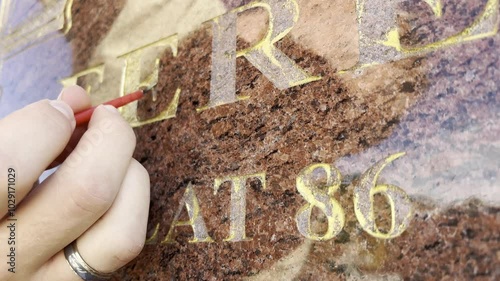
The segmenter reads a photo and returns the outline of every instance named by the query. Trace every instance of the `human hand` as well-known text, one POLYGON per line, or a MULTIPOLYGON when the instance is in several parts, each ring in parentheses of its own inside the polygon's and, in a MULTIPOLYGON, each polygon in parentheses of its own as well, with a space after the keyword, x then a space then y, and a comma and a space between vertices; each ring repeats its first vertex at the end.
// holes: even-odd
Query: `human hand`
POLYGON ((90 107, 90 100, 82 88, 75 86, 64 89, 57 101, 42 100, 15 112, 0 121, 0 218, 0 276, 0 280, 26 280, 46 281, 68 280, 81 281, 65 259, 64 248, 75 240, 80 255, 88 265, 99 272, 106 273, 115 271, 136 257, 142 249, 145 241, 149 202, 149 177, 147 171, 132 156, 136 143, 134 131, 112 106, 99 106, 95 111, 87 128, 76 128, 73 113, 90 107), (61 165, 57 171, 39 185, 34 184, 40 175, 56 158, 61 165), (17 209, 12 208, 13 199, 17 209), (12 252, 15 256, 12 262, 12 252))

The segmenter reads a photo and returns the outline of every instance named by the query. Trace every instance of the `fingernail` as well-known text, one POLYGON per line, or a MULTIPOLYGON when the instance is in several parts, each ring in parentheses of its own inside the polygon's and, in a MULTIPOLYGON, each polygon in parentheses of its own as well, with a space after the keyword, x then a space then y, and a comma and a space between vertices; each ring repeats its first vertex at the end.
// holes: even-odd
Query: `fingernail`
POLYGON ((114 106, 110 105, 104 105, 103 107, 108 111, 115 114, 120 114, 118 110, 118 108, 117 110, 114 106))
POLYGON ((60 112, 71 122, 73 130, 75 128, 76 124, 73 111, 69 105, 62 101, 56 100, 52 101, 50 101, 49 104, 54 108, 60 112))
POLYGON ((65 92, 66 88, 63 88, 57 98, 57 100, 62 100, 63 96, 65 92))

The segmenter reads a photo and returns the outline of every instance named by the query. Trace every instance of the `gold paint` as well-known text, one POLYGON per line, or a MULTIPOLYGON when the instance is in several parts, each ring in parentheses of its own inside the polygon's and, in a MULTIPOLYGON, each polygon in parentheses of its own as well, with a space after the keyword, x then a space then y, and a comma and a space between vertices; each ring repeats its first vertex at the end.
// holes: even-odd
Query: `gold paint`
POLYGON ((209 235, 206 228, 205 223, 201 214, 200 206, 193 187, 190 182, 187 187, 178 209, 175 215, 168 233, 164 240, 161 244, 170 243, 176 243, 173 236, 175 227, 182 226, 191 226, 193 230, 193 239, 188 242, 191 243, 201 243, 205 242, 207 243, 214 242, 212 238, 209 235), (189 221, 179 221, 179 217, 182 210, 185 205, 189 216, 189 221))
MULTIPOLYGON (((367 0, 356 0, 356 6, 357 16, 357 20, 358 24, 361 23, 363 14, 364 14, 365 10, 365 1, 367 0)), ((361 36, 361 33, 360 34, 361 36)))
MULTIPOLYGON (((96 103, 101 103, 118 96, 123 66, 123 62, 115 58, 131 50, 157 40, 177 33, 180 40, 199 28, 202 23, 219 15, 224 14, 227 10, 221 1, 205 0, 146 0, 130 1, 123 1, 123 7, 113 22, 108 31, 100 41, 89 58, 89 65, 94 65, 103 62, 106 66, 106 78, 99 88, 99 95, 95 99, 96 103)), ((149 57, 150 52, 146 52, 146 64, 142 65, 145 73, 154 67, 154 58, 149 57)), ((176 89, 172 88, 168 95, 168 103, 172 98, 176 89)), ((156 92, 160 95, 167 94, 159 91, 153 91, 153 97, 156 92)), ((163 110, 163 107, 155 106, 159 110, 163 110)))
MULTIPOLYGON (((156 54, 153 70, 145 79, 141 80, 141 64, 146 51, 154 50, 158 49, 158 53, 162 54, 166 48, 170 48, 175 58, 178 52, 178 39, 177 35, 172 35, 141 47, 117 57, 124 60, 125 64, 123 68, 122 74, 120 95, 122 96, 141 88, 151 89, 157 84, 158 80, 160 60, 156 54)), ((165 110, 153 118, 146 120, 139 120, 137 113, 137 101, 120 108, 120 111, 122 115, 132 127, 139 127, 148 124, 175 117, 178 105, 181 89, 178 88, 172 100, 165 110)))
POLYGON ((343 70, 336 72, 339 74, 343 74, 351 72, 355 70, 359 70, 365 68, 376 66, 382 64, 377 62, 371 62, 373 63, 368 63, 359 65, 359 64, 355 66, 354 67, 349 69, 343 70))
POLYGON ((378 162, 364 173, 361 177, 359 184, 354 187, 354 206, 355 214, 362 228, 368 233, 376 238, 389 239, 396 237, 402 234, 409 225, 413 213, 411 201, 406 193, 399 187, 387 184, 383 184, 377 185, 378 178, 383 169, 390 163, 406 153, 396 153, 378 162), (385 196, 391 208, 391 229, 386 233, 381 232, 376 226, 374 210, 374 195, 379 193, 385 196))
MULTIPOLYGON (((86 76, 92 74, 97 75, 97 76, 99 83, 102 83, 104 78, 104 71, 105 67, 103 63, 99 65, 95 66, 87 69, 75 74, 72 76, 60 80, 60 83, 65 87, 67 87, 73 85, 77 85, 78 81, 78 79, 86 76)), ((92 90, 90 83, 86 86, 86 90, 88 94, 91 94, 92 90)))
POLYGON ((443 40, 420 47, 406 48, 401 46, 399 33, 397 28, 395 27, 388 32, 386 36, 386 40, 380 42, 381 44, 395 48, 397 50, 402 52, 407 55, 415 55, 428 52, 455 45, 469 41, 476 40, 496 35, 498 31, 498 21, 499 23, 498 8, 499 0, 489 0, 482 14, 468 27, 459 33, 443 40), (496 23, 490 31, 474 34, 474 31, 478 29, 488 20, 492 19, 496 17, 496 23))
POLYGON ((279 89, 283 90, 291 87, 308 83, 321 79, 320 77, 310 76, 293 61, 273 45, 289 33, 298 20, 299 16, 299 7, 296 0, 265 0, 260 2, 255 2, 242 6, 212 20, 213 33, 212 70, 210 99, 208 104, 197 109, 198 112, 221 105, 235 102, 248 97, 237 97, 235 88, 236 82, 236 58, 243 56, 279 89), (267 33, 261 40, 252 47, 236 52, 236 27, 238 14, 253 8, 262 8, 269 13, 269 21, 267 33))
POLYGON ((236 27, 237 13, 228 13, 223 16, 221 16, 212 20, 212 30, 213 34, 212 49, 211 79, 210 90, 210 99, 206 105, 196 109, 198 113, 207 109, 216 107, 221 105, 233 103, 249 97, 239 97, 235 95, 236 83, 236 45, 237 31, 236 27))
POLYGON ((262 40, 252 47, 237 52, 237 57, 243 56, 264 74, 278 89, 283 90, 292 87, 320 80, 322 77, 314 76, 310 76, 297 65, 288 57, 273 45, 285 37, 292 29, 299 19, 299 6, 296 0, 279 1, 275 0, 269 0, 261 2, 255 2, 237 9, 239 13, 252 8, 264 8, 269 14, 269 22, 268 31, 262 40))
POLYGON ((64 34, 67 34, 72 27, 72 10, 73 0, 68 0, 66 4, 64 13, 65 17, 65 27, 63 31, 64 34))
POLYGON ((470 26, 466 28, 461 32, 456 35, 447 38, 443 40, 420 47, 410 48, 402 48, 402 51, 406 54, 416 54, 433 51, 439 49, 446 47, 451 46, 470 41, 476 40, 493 36, 497 34, 498 30, 498 26, 500 18, 498 14, 499 6, 499 0, 489 0, 487 3, 483 12, 470 26), (491 20, 493 25, 492 29, 488 31, 476 33, 477 30, 481 29, 488 20, 491 20))
MULTIPOLYGON (((71 29, 72 25, 71 8, 74 0, 61 0, 51 2, 44 6, 42 12, 28 19, 17 26, 11 32, 10 30, 2 37, 0 41, 2 52, 2 56, 11 57, 23 50, 37 44, 48 35, 60 30, 65 34, 71 29)), ((0 9, 0 32, 5 31, 8 20, 9 8, 11 5, 10 0, 3 0, 0 9)))
POLYGON ((402 51, 402 48, 400 42, 400 38, 399 33, 397 28, 394 28, 387 33, 385 41, 379 41, 379 43, 386 46, 391 47, 397 50, 398 51, 402 51))
POLYGON ((0 6, 0 31, 3 31, 5 26, 7 23, 8 17, 10 10, 11 4, 11 0, 2 0, 0 6))
POLYGON ((441 0, 424 0, 431 8, 434 14, 437 18, 440 18, 442 15, 442 7, 441 0))
MULTIPOLYGON (((393 26, 388 27, 383 40, 369 39, 367 35, 370 30, 362 25, 363 17, 366 13, 366 0, 356 0, 356 9, 359 29, 360 51, 371 52, 369 55, 371 61, 362 59, 357 65, 347 70, 339 71, 339 74, 377 65, 398 59, 402 59, 411 56, 420 55, 448 47, 472 41, 494 36, 498 33, 498 26, 500 21, 499 12, 499 0, 488 0, 482 13, 474 21, 471 25, 457 34, 444 39, 440 41, 417 47, 402 47, 400 41, 400 35, 394 19, 393 26), (390 49, 397 51, 392 58, 382 53, 389 53, 390 49), (389 49, 375 48, 378 45, 389 47, 389 49)), ((442 7, 441 0, 423 0, 430 6, 437 18, 442 17, 442 7)))
POLYGON ((152 243, 156 242, 157 237, 159 230, 160 224, 158 223, 155 228, 154 232, 151 237, 146 239, 145 244, 154 244, 152 243))
POLYGON ((221 185, 226 182, 231 182, 231 198, 230 225, 229 236, 224 241, 232 242, 249 241, 253 239, 246 237, 246 225, 245 221, 246 215, 246 183, 248 179, 255 178, 261 182, 263 189, 266 189, 266 175, 263 171, 262 173, 240 176, 217 178, 214 183, 214 195, 216 195, 221 185))
POLYGON ((334 238, 342 229, 345 222, 345 215, 343 210, 339 203, 333 198, 333 194, 339 189, 341 182, 341 176, 339 171, 334 167, 328 164, 314 164, 305 168, 301 171, 296 179, 296 188, 308 203, 299 209, 296 216, 296 221, 299 232, 308 239, 319 241, 324 241, 334 238), (318 208, 326 215, 328 223, 328 230, 322 235, 315 233, 311 228, 311 215, 314 207, 318 208), (319 169, 323 170, 326 174, 326 182, 325 186, 315 186, 311 181, 313 177, 319 169))
MULTIPOLYGON (((122 115, 129 123, 133 127, 138 127, 160 121, 165 120, 176 117, 177 110, 179 102, 181 92, 181 88, 177 88, 174 97, 167 107, 161 113, 154 117, 144 121, 138 121, 137 113, 132 111, 127 111, 127 106, 119 109, 122 115)), ((128 108, 135 108, 137 111, 137 102, 134 102, 130 104, 129 103, 128 108)))

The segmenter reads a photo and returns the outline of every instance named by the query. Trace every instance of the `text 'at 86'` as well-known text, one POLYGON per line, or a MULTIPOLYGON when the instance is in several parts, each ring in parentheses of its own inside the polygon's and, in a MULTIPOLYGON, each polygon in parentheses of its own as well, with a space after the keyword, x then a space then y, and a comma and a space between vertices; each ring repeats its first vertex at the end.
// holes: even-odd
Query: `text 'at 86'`
MULTIPOLYGON (((408 228, 413 212, 412 203, 404 190, 399 187, 388 184, 377 184, 377 180, 384 167, 406 153, 396 153, 378 162, 362 174, 354 189, 354 213, 363 230, 372 236, 382 239, 391 239, 400 235, 408 228), (390 226, 388 231, 383 231, 377 226, 375 210, 375 198, 378 194, 383 195, 391 209, 390 226)), ((296 178, 296 187, 299 193, 307 202, 297 211, 295 219, 297 228, 301 235, 311 240, 320 241, 327 241, 338 235, 345 225, 345 213, 339 202, 334 197, 334 193, 341 187, 341 175, 338 169, 329 164, 320 163, 310 165, 303 169, 296 178), (319 209, 326 216, 327 230, 320 234, 315 232, 312 226, 312 213, 314 208, 319 209)), ((249 175, 220 178, 215 180, 214 187, 215 195, 223 183, 230 182, 231 186, 230 217, 229 236, 223 241, 232 242, 249 241, 253 239, 246 237, 246 180, 251 179, 258 179, 262 185, 262 189, 266 189, 266 173, 257 173, 249 175)), ((189 243, 214 242, 208 233, 194 188, 189 184, 185 190, 166 237, 161 243, 175 243, 174 236, 174 228, 181 226, 190 226, 193 231, 193 237, 189 243), (179 217, 185 206, 189 217, 188 221, 181 221, 179 217)), ((153 234, 147 241, 148 244, 155 243, 161 225, 157 224, 153 234)))

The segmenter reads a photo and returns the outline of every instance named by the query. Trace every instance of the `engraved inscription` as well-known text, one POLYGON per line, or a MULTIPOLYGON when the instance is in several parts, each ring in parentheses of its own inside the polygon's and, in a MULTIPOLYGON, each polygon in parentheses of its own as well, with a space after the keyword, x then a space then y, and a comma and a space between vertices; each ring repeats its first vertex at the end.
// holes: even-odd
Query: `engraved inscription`
MULTIPOLYGON (((156 48, 160 54, 168 47, 176 58, 177 54, 178 39, 177 35, 172 35, 141 47, 120 56, 118 58, 124 60, 125 64, 123 68, 121 85, 120 90, 120 95, 124 95, 127 93, 132 92, 140 88, 152 89, 157 84, 160 62, 158 56, 156 59, 152 70, 146 78, 141 81, 141 74, 143 70, 141 66, 142 59, 146 51, 156 48)), ((181 90, 178 88, 172 100, 165 110, 155 117, 147 120, 139 120, 137 114, 137 101, 121 108, 120 111, 125 119, 127 120, 132 127, 137 127, 163 120, 175 117, 181 90)))
POLYGON ((246 236, 245 227, 246 207, 246 180, 253 178, 258 179, 262 185, 263 190, 266 188, 266 177, 265 173, 259 173, 250 175, 220 178, 216 179, 214 185, 214 194, 217 194, 218 190, 223 183, 227 182, 231 182, 231 190, 230 231, 229 236, 224 241, 236 242, 252 240, 246 236))
POLYGON ((245 97, 236 97, 236 57, 243 56, 274 84, 274 86, 281 90, 319 80, 321 77, 310 76, 274 45, 278 41, 288 34, 298 20, 299 12, 298 5, 295 0, 280 1, 276 0, 266 0, 259 2, 254 2, 231 11, 212 20, 213 31, 212 70, 210 99, 207 105, 197 109, 199 111, 225 104, 233 103, 245 97), (269 14, 269 23, 267 32, 264 38, 252 47, 236 52, 236 33, 237 14, 253 8, 264 8, 269 14))
POLYGON ((72 21, 71 8, 74 0, 64 0, 50 1, 50 3, 43 7, 42 11, 25 20, 17 26, 11 28, 7 28, 8 18, 12 7, 16 2, 9 0, 2 0, 0 7, 0 33, 2 36, 0 39, 1 52, 0 57, 6 59, 13 56, 23 50, 40 42, 45 37, 55 32, 60 31, 66 33, 72 28, 72 21))
POLYGON ((441 0, 424 0, 431 8, 435 16, 439 18, 440 17, 442 16, 442 5, 441 0))
POLYGON ((354 189, 354 208, 356 216, 363 229, 371 235, 378 238, 387 239, 393 238, 399 236, 408 226, 412 216, 412 204, 407 194, 400 188, 396 186, 388 184, 381 184, 377 185, 377 180, 379 175, 386 165, 398 158, 404 155, 404 153, 399 153, 390 156, 378 162, 364 173, 361 178, 360 182, 354 189), (381 232, 377 227, 375 220, 374 207, 374 194, 383 194, 390 205, 391 211, 391 229, 386 233, 381 232))
POLYGON ((156 243, 158 234, 160 228, 160 224, 158 222, 153 233, 150 237, 146 239, 145 244, 152 244, 156 243))
MULTIPOLYGON (((100 65, 89 68, 71 76, 61 80, 60 83, 65 87, 78 84, 78 80, 82 78, 84 78, 89 75, 97 75, 98 81, 100 83, 102 83, 104 78, 104 72, 105 66, 104 64, 100 64, 100 65)), ((92 88, 90 84, 85 87, 88 94, 92 94, 92 88)))
MULTIPOLYGON (((288 34, 298 20, 299 6, 295 0, 267 0, 251 3, 233 10, 212 20, 213 40, 210 99, 207 104, 197 109, 198 112, 221 105, 233 103, 249 97, 236 96, 236 57, 244 57, 275 85, 278 89, 285 89, 317 80, 321 78, 309 75, 276 47, 275 43, 288 34), (262 8, 270 15, 267 33, 261 41, 246 49, 240 51, 236 51, 236 25, 238 14, 253 8, 262 8)), ((452 45, 491 36, 497 33, 499 18, 498 14, 499 0, 488 0, 485 8, 472 25, 456 35, 438 42, 415 48, 401 46, 400 37, 396 25, 396 11, 395 6, 400 0, 383 2, 386 6, 382 8, 373 6, 376 2, 365 0, 356 0, 360 45, 360 61, 351 70, 388 62, 452 45), (376 18, 378 25, 371 24, 376 18)), ((177 54, 177 36, 173 35, 159 40, 120 56, 125 63, 120 86, 120 95, 134 91, 139 87, 154 88, 158 80, 159 58, 145 79, 141 78, 142 71, 141 62, 146 51, 156 48, 170 48, 175 58, 177 54)), ((137 115, 137 101, 120 109, 123 116, 134 128, 155 122, 176 117, 181 89, 177 89, 169 105, 156 117, 146 120, 140 120, 137 115)), ((102 82, 104 70, 99 67, 88 69, 62 81, 65 86, 74 83, 78 78, 91 73, 97 73, 102 82)), ((441 0, 425 0, 438 18, 442 14, 441 0)), ((70 0, 66 7, 71 5, 70 0)))
MULTIPOLYGON (((407 194, 399 187, 388 184, 377 184, 378 177, 386 165, 405 154, 406 153, 396 153, 378 162, 361 176, 360 183, 354 187, 354 204, 355 214, 362 228, 371 236, 383 239, 392 239, 402 234, 408 227, 413 214, 412 204, 407 194), (377 193, 384 195, 390 205, 391 213, 391 229, 386 233, 379 230, 376 224, 374 210, 374 197, 377 193)), ((322 163, 309 165, 300 172, 296 179, 296 187, 301 196, 308 202, 299 209, 296 215, 296 222, 299 233, 309 240, 322 241, 330 240, 340 233, 345 223, 345 213, 342 207, 334 197, 335 192, 340 188, 341 180, 341 175, 338 169, 329 164, 322 163), (314 208, 318 208, 326 217, 328 225, 327 230, 322 234, 315 232, 311 216, 314 208)), ((231 176, 214 179, 214 194, 216 195, 221 185, 226 182, 231 182, 230 223, 230 235, 223 241, 230 242, 252 241, 246 235, 245 219, 246 215, 246 183, 248 179, 256 179, 260 181, 264 190, 266 186, 266 173, 263 172, 240 176, 231 176)), ((167 235, 162 243, 174 243, 173 232, 176 227, 190 225, 193 229, 194 237, 189 243, 214 242, 208 233, 200 211, 199 203, 193 188, 190 182, 185 192, 167 235), (180 214, 184 206, 186 206, 190 221, 179 221, 180 214)), ((156 242, 160 225, 157 224, 153 234, 145 242, 151 244, 156 242)))
POLYGON ((209 242, 213 242, 213 239, 209 235, 207 231, 205 223, 201 214, 199 203, 195 193, 194 189, 190 183, 187 187, 178 209, 175 215, 169 231, 167 235, 162 243, 175 243, 174 237, 174 229, 179 226, 191 226, 193 230, 193 239, 188 242, 192 243, 209 242), (189 221, 180 221, 179 218, 182 210, 185 205, 189 216, 189 221))
MULTIPOLYGON (((397 60, 416 55, 423 54, 443 48, 471 41, 493 36, 498 33, 498 27, 500 19, 499 12, 499 0, 488 0, 484 9, 470 26, 455 35, 445 38, 440 41, 417 47, 405 47, 400 44, 400 36, 396 20, 397 15, 396 10, 397 4, 402 0, 390 1, 382 1, 356 0, 356 9, 358 22, 359 36, 360 59, 356 65, 347 71, 372 66, 397 60)), ((437 19, 442 16, 442 9, 441 0, 424 0, 430 7, 437 19)))
POLYGON ((345 220, 345 215, 343 210, 339 203, 333 198, 333 194, 339 189, 341 182, 340 173, 336 168, 326 164, 314 164, 303 169, 299 174, 296 180, 296 186, 298 191, 305 199, 308 203, 301 208, 297 213, 296 220, 299 232, 305 237, 312 240, 325 241, 335 237, 343 228, 345 220), (328 230, 322 235, 318 234, 313 231, 311 225, 311 215, 314 207, 319 208, 326 216, 328 224, 328 230), (322 186, 317 186, 314 182, 319 176, 322 171, 325 175, 326 179, 322 186))

